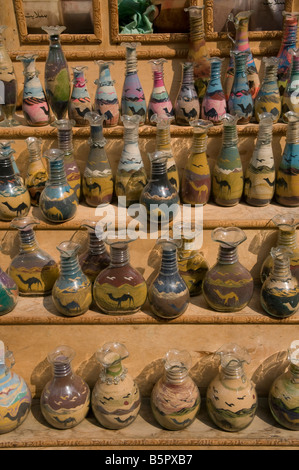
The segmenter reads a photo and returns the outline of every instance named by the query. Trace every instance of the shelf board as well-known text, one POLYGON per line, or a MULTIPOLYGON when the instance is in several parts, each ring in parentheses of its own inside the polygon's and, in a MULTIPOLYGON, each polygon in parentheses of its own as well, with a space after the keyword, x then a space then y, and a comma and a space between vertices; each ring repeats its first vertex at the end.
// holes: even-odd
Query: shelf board
POLYGON ((15 430, 9 433, 1 435, 0 449, 24 449, 63 448, 114 450, 123 449, 136 449, 140 448, 144 450, 157 448, 162 449, 201 449, 214 447, 218 449, 259 447, 266 448, 293 448, 299 446, 299 434, 281 427, 273 418, 267 404, 267 400, 263 398, 259 399, 257 414, 251 424, 245 429, 239 432, 226 432, 219 429, 212 423, 207 413, 203 398, 197 418, 188 428, 178 431, 172 431, 164 430, 155 420, 150 409, 149 400, 144 398, 139 415, 131 425, 121 430, 108 430, 99 425, 91 411, 85 420, 75 427, 67 430, 57 430, 49 426, 42 416, 38 399, 33 400, 31 411, 25 421, 15 430))

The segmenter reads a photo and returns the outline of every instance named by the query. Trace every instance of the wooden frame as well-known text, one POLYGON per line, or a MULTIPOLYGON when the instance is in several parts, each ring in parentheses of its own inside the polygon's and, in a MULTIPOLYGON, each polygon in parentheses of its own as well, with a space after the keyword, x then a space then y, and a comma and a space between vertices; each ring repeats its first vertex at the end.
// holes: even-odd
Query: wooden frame
MULTIPOLYGON (((85 43, 98 43, 102 42, 102 29, 101 25, 100 0, 92 0, 93 8, 93 16, 94 34, 61 34, 61 43, 71 43, 76 44, 85 43)), ((38 44, 44 42, 48 42, 48 38, 47 34, 28 34, 26 19, 25 17, 23 0, 13 0, 17 23, 19 31, 20 41, 23 44, 38 44)))

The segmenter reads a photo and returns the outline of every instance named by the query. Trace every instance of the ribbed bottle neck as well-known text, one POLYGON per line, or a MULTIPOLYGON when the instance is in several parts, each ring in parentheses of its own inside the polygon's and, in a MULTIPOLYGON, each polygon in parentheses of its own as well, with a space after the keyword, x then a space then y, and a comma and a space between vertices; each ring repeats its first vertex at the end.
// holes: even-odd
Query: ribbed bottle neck
POLYGON ((295 121, 293 122, 289 122, 287 127, 287 131, 286 140, 287 144, 298 144, 299 142, 299 121, 295 121))
POLYGON ((237 247, 230 247, 224 246, 220 244, 218 251, 218 257, 217 259, 218 263, 223 264, 233 264, 238 261, 238 252, 237 247))
POLYGON ((189 18, 190 39, 193 42, 199 41, 205 38, 204 27, 203 19, 201 14, 199 17, 195 17, 190 15, 189 18))
POLYGON ((72 129, 70 128, 65 129, 61 128, 58 128, 58 145, 59 149, 63 151, 65 155, 70 154, 72 154, 73 150, 73 136, 72 129))
POLYGON ((124 132, 123 139, 125 144, 136 143, 138 143, 139 135, 139 127, 137 124, 137 126, 132 128, 126 127, 124 127, 124 132))
POLYGON ((237 54, 234 56, 235 66, 235 74, 238 75, 246 76, 246 70, 247 58, 248 58, 246 54, 237 54))
POLYGON ((278 66, 278 62, 277 64, 266 65, 265 70, 264 83, 275 82, 277 82, 277 76, 278 66))
POLYGON ((157 151, 167 150, 171 148, 171 141, 170 126, 165 127, 161 128, 162 127, 157 126, 156 133, 156 147, 157 151))
POLYGON ((182 82, 182 86, 186 86, 188 87, 193 85, 194 83, 194 68, 192 64, 184 64, 183 69, 183 75, 182 82))
POLYGON ((35 233, 33 229, 28 229, 30 230, 19 230, 20 250, 22 252, 27 252, 34 251, 38 246, 36 239, 35 233))
POLYGON ((153 77, 154 87, 160 88, 165 86, 164 83, 164 71, 161 65, 161 68, 158 70, 153 70, 153 77))
POLYGON ((176 385, 183 383, 188 375, 188 370, 182 366, 174 365, 165 371, 166 380, 170 383, 176 385))
POLYGON ((59 361, 55 361, 53 364, 53 373, 55 378, 60 378, 68 376, 72 374, 72 370, 70 361, 66 358, 65 359, 63 362, 59 361))
POLYGON ((106 249, 104 241, 99 239, 96 235, 95 233, 91 232, 89 234, 89 251, 94 255, 100 255, 104 253, 105 253, 106 249))
POLYGON ((111 265, 114 267, 119 267, 124 266, 128 264, 130 260, 129 249, 127 245, 117 246, 115 246, 111 245, 110 249, 111 265))
POLYGON ((286 256, 284 257, 275 257, 274 260, 273 265, 273 269, 270 275, 274 278, 279 280, 284 281, 291 278, 292 277, 291 272, 290 266, 290 262, 289 258, 286 256))
POLYGON ((240 379, 245 378, 245 375, 243 367, 241 363, 237 361, 233 360, 227 364, 226 365, 221 367, 221 371, 224 377, 228 379, 240 379))
POLYGON ((163 160, 164 161, 159 161, 151 162, 151 179, 153 180, 161 178, 163 176, 167 177, 167 161, 163 160))
POLYGON ((295 18, 290 17, 285 19, 283 29, 282 46, 288 48, 294 48, 296 47, 297 37, 297 33, 298 25, 297 20, 293 19, 295 18))
POLYGON ((289 231, 283 230, 279 230, 278 233, 278 238, 277 245, 280 247, 284 247, 289 248, 293 250, 298 247, 297 246, 297 241, 296 230, 295 229, 291 230, 287 230, 289 231))
POLYGON ((201 153, 205 153, 207 148, 208 137, 206 133, 202 133, 194 132, 193 138, 192 149, 192 153, 196 154, 201 153))
POLYGON ((212 61, 211 64, 211 82, 218 82, 221 78, 221 71, 222 63, 217 61, 212 61))
POLYGON ((90 127, 90 133, 89 144, 90 146, 99 147, 104 147, 106 143, 106 139, 104 138, 103 131, 103 127, 98 125, 93 126, 92 124, 90 127))
POLYGON ((66 184, 67 182, 64 164, 64 161, 61 159, 62 160, 50 161, 49 166, 49 184, 55 185, 59 185, 66 184))
POLYGON ((172 250, 164 250, 163 248, 161 262, 160 273, 167 276, 168 275, 172 275, 176 273, 177 273, 178 269, 177 250, 175 248, 172 250))
POLYGON ((79 262, 77 254, 74 254, 69 257, 67 257, 61 256, 61 261, 60 265, 61 269, 61 275, 64 276, 70 276, 77 275, 79 271, 80 272, 81 272, 81 268, 79 262))
POLYGON ((259 125, 259 128, 256 145, 258 146, 262 146, 271 145, 273 137, 273 124, 272 122, 264 123, 261 121, 259 125))
POLYGON ((12 154, 10 155, 5 155, 5 157, 2 153, 3 156, 0 159, 0 175, 4 177, 13 177, 15 173, 14 170, 12 162, 12 154))
POLYGON ((237 129, 236 125, 224 125, 223 128, 223 147, 228 147, 237 146, 238 142, 238 136, 237 129))
POLYGON ((292 59, 291 74, 291 75, 296 74, 299 72, 299 56, 294 55, 292 59))
POLYGON ((135 48, 126 47, 126 74, 130 74, 137 73, 137 52, 135 48))

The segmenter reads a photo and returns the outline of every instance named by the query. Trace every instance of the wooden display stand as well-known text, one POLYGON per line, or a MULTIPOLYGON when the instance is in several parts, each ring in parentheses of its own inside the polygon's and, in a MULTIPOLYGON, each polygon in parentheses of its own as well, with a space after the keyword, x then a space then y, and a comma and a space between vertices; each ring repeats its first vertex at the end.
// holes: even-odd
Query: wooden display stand
MULTIPOLYGON (((34 398, 31 414, 17 430, 0 437, 0 448, 69 449, 254 449, 293 449, 299 447, 299 435, 278 425, 272 416, 267 404, 267 394, 274 378, 283 371, 287 364, 287 350, 292 340, 299 339, 299 313, 285 320, 273 320, 262 311, 259 299, 259 270, 270 249, 276 243, 277 231, 270 219, 276 214, 297 211, 272 203, 264 208, 254 208, 242 203, 232 208, 222 208, 210 202, 204 209, 203 253, 211 266, 216 261, 217 247, 211 240, 211 230, 219 226, 238 226, 246 232, 247 240, 239 247, 239 260, 250 270, 256 282, 255 294, 248 307, 238 313, 222 314, 209 309, 202 296, 193 298, 187 311, 176 320, 165 322, 156 318, 146 305, 142 312, 128 316, 107 316, 93 308, 82 316, 71 318, 63 317, 55 310, 51 298, 20 298, 16 309, 0 318, 0 337, 14 354, 16 363, 13 369, 27 381, 34 398), (163 356, 170 348, 187 349, 192 357, 191 375, 198 385, 203 399, 208 384, 218 368, 214 353, 222 344, 235 342, 247 348, 251 356, 251 361, 246 370, 256 384, 260 400, 256 418, 248 428, 239 433, 227 433, 216 428, 207 416, 204 400, 198 417, 194 423, 184 431, 174 432, 164 430, 153 420, 148 401, 152 387, 163 371, 163 356), (131 426, 120 431, 107 431, 98 424, 91 413, 84 422, 73 429, 62 431, 50 428, 41 415, 38 402, 41 391, 51 373, 46 354, 60 344, 67 344, 75 350, 74 368, 92 388, 99 375, 99 365, 95 359, 95 353, 106 341, 118 341, 125 344, 130 353, 126 366, 139 385, 143 400, 140 416, 131 426)), ((120 99, 125 67, 125 49, 119 44, 123 40, 135 40, 143 42, 138 49, 138 73, 148 101, 152 87, 152 79, 149 59, 163 57, 169 61, 165 65, 165 83, 173 102, 179 89, 181 76, 181 63, 186 60, 188 49, 188 34, 161 34, 122 38, 117 29, 117 0, 94 0, 94 14, 95 34, 86 36, 70 34, 62 38, 62 46, 70 67, 78 65, 87 65, 88 89, 93 100, 98 69, 93 60, 114 60, 111 72, 120 99)), ((8 26, 6 33, 6 45, 14 62, 20 93, 22 92, 22 65, 15 59, 19 53, 39 53, 37 64, 43 84, 44 66, 48 50, 48 42, 45 35, 27 33, 22 0, 7 0, 0 12, 0 23, 8 26)), ((84 244, 87 234, 80 227, 83 218, 96 218, 95 209, 81 203, 76 217, 69 223, 53 225, 43 219, 38 208, 32 208, 30 212, 42 222, 35 229, 40 246, 58 259, 57 245, 73 235, 84 244)), ((50 126, 35 128, 22 125, 13 129, 0 128, 0 140, 15 140, 16 159, 21 173, 25 174, 27 161, 26 136, 37 136, 43 138, 43 150, 57 145, 57 130, 50 126)), ((160 264, 154 239, 134 241, 130 248, 132 265, 141 271, 146 280, 151 279, 160 264)), ((250 43, 259 68, 263 55, 277 55, 281 39, 281 32, 251 34, 250 43)), ((173 152, 180 172, 184 166, 192 140, 191 128, 172 125, 171 130, 173 152)), ((114 174, 116 169, 122 148, 123 126, 103 130, 107 141, 106 151, 114 174)), ((0 222, 0 235, 4 240, 1 255, 1 268, 6 269, 17 250, 17 233, 5 222, 0 222)), ((252 154, 258 129, 256 124, 238 126, 240 151, 244 170, 252 154)), ((206 0, 207 39, 211 55, 229 56, 230 43, 226 38, 219 40, 211 29, 211 16, 213 1, 206 0)), ((75 157, 83 172, 88 151, 89 128, 73 128, 75 157)), ((140 130, 140 147, 146 168, 149 169, 147 153, 154 150, 156 129, 145 124, 140 130)), ((220 149, 222 134, 221 126, 210 129, 207 153, 212 168, 220 149)), ((285 143, 286 124, 274 124, 273 144, 275 162, 278 166, 285 143)), ((292 11, 299 11, 299 0, 287 2, 292 11)), ((113 214, 118 208, 113 203, 113 214)))

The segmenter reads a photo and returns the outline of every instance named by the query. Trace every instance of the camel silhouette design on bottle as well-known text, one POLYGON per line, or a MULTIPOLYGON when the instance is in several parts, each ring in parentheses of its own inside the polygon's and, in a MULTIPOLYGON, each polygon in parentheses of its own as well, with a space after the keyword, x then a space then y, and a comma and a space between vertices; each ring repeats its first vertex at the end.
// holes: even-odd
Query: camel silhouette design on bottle
POLYGON ((134 306, 134 299, 132 295, 128 294, 123 294, 122 296, 118 297, 114 297, 112 293, 108 293, 107 295, 108 295, 110 299, 118 303, 118 307, 121 307, 121 303, 129 300, 129 304, 131 304, 131 302, 134 306))

